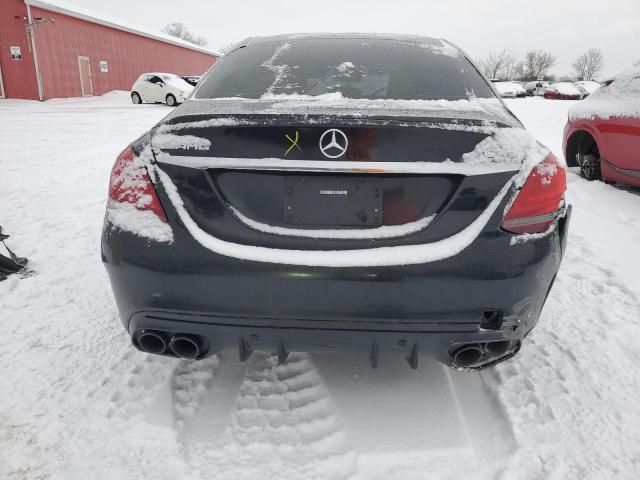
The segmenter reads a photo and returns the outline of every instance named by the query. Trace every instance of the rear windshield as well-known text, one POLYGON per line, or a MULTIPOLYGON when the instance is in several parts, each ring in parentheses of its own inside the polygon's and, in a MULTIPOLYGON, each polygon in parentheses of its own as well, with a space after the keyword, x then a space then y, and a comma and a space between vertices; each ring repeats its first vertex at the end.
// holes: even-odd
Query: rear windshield
POLYGON ((201 83, 195 98, 215 98, 236 97, 253 99, 266 98, 276 95, 295 95, 314 96, 339 93, 345 98, 423 100, 456 100, 474 97, 494 97, 493 92, 471 63, 452 46, 439 40, 426 38, 415 41, 355 38, 300 38, 284 41, 269 41, 250 44, 225 56, 201 83))

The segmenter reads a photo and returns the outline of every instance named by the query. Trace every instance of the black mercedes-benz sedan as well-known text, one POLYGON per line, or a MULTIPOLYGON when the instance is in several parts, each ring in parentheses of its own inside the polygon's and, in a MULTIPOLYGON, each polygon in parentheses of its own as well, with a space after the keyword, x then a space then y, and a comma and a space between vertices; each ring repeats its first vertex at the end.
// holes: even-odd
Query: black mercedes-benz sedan
POLYGON ((402 355, 414 369, 423 355, 459 369, 479 369, 513 356, 537 322, 564 253, 571 208, 565 202, 566 172, 550 151, 530 136, 465 54, 447 41, 427 37, 359 34, 299 35, 247 39, 222 58, 199 82, 190 99, 122 152, 113 166, 102 240, 102 259, 108 272, 122 322, 136 348, 149 353, 199 359, 235 347, 244 361, 256 350, 274 352, 283 363, 291 351, 354 350, 366 355, 375 368, 383 353, 402 355))

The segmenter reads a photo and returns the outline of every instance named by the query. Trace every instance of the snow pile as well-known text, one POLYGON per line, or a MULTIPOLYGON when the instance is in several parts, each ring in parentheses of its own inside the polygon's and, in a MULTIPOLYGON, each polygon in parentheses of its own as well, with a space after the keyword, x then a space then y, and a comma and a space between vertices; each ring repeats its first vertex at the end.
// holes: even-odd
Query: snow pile
POLYGON ((457 48, 445 41, 441 39, 440 45, 430 42, 420 44, 420 48, 421 47, 425 49, 434 54, 447 56, 457 58, 460 56, 460 52, 457 48))
MULTIPOLYGON (((181 106, 176 115, 209 116, 214 112, 221 117, 213 119, 211 124, 202 123, 201 126, 230 126, 248 123, 241 118, 253 114, 257 116, 272 115, 303 115, 308 117, 306 121, 313 122, 318 120, 309 116, 344 115, 352 119, 380 116, 408 121, 426 117, 435 118, 460 119, 468 124, 470 120, 477 120, 494 125, 498 123, 509 125, 517 125, 517 121, 505 108, 503 103, 497 98, 477 98, 469 91, 467 99, 450 100, 442 99, 436 100, 416 99, 412 100, 392 99, 361 99, 344 97, 339 91, 317 95, 264 93, 259 99, 252 99, 236 97, 228 97, 211 99, 193 98, 181 106)), ((174 131, 177 127, 170 125, 164 125, 159 128, 160 132, 174 131)))
POLYGON ((173 233, 171 228, 168 223, 162 222, 154 212, 147 210, 140 210, 128 203, 117 203, 109 201, 107 205, 106 214, 106 219, 112 226, 134 234, 142 238, 145 238, 159 242, 165 242, 169 243, 173 242, 173 233))
POLYGON ((110 197, 107 204, 106 217, 109 226, 118 228, 132 233, 143 238, 147 238, 159 242, 173 242, 173 232, 168 223, 164 222, 152 211, 147 209, 154 199, 148 191, 150 179, 147 170, 152 154, 150 148, 146 147, 140 155, 133 155, 130 159, 125 153, 119 157, 113 168, 109 187, 110 197))
POLYGON ((208 150, 211 145, 211 141, 205 138, 198 137, 191 135, 178 135, 165 133, 163 134, 155 135, 152 140, 152 144, 154 148, 172 150, 180 149, 185 150, 191 149, 202 150, 208 150))
POLYGON ((354 69, 355 67, 353 63, 349 61, 346 61, 337 66, 337 71, 343 74, 346 74, 354 69))
MULTIPOLYGON (((334 92, 314 96, 301 94, 277 94, 267 93, 261 96, 260 100, 273 102, 269 109, 275 111, 287 110, 293 108, 297 109, 304 108, 332 108, 349 109, 356 112, 370 110, 391 111, 406 111, 411 110, 418 111, 465 112, 485 112, 497 109, 504 111, 504 107, 497 98, 480 98, 472 97, 468 99, 452 100, 427 100, 415 99, 411 100, 401 99, 354 99, 343 96, 341 92, 334 92)), ((247 103, 255 102, 255 100, 248 100, 247 103)))
POLYGON ((610 85, 601 87, 579 104, 574 106, 569 112, 569 116, 570 120, 579 119, 599 118, 604 119, 625 117, 640 118, 640 68, 633 68, 622 73, 616 76, 610 85))
POLYGON ((599 83, 592 81, 578 81, 573 84, 575 85, 579 88, 584 89, 586 93, 591 94, 593 93, 600 88, 601 85, 599 83))
MULTIPOLYGON (((160 135, 187 129, 219 127, 236 126, 248 123, 247 122, 230 117, 221 117, 219 118, 215 118, 204 120, 189 122, 180 122, 172 124, 164 123, 154 131, 156 135, 153 140, 155 142, 156 138, 160 135)), ((186 136, 181 136, 180 138, 188 137, 186 136)))
POLYGON ((496 129, 494 134, 486 138, 477 145, 474 150, 463 155, 462 162, 467 165, 500 166, 509 166, 521 170, 515 178, 516 186, 521 185, 535 166, 540 164, 550 153, 549 149, 540 143, 526 130, 517 128, 496 129))

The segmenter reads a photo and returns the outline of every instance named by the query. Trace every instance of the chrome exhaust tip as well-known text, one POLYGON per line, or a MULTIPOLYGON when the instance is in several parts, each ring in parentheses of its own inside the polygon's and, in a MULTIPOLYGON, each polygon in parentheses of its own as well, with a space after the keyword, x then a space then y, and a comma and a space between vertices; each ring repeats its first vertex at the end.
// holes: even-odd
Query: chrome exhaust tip
POLYGON ((470 344, 468 345, 464 345, 456 350, 452 355, 452 362, 454 366, 461 367, 468 367, 476 364, 482 360, 484 353, 482 347, 478 344, 470 344))
POLYGON ((512 346, 512 342, 508 341, 496 341, 494 342, 488 342, 485 346, 485 350, 489 355, 494 356, 499 356, 505 354, 512 346))
POLYGON ((157 332, 146 330, 142 330, 137 336, 137 343, 140 349, 145 352, 155 354, 161 354, 165 352, 167 348, 166 342, 162 335, 157 332))
POLYGON ((172 352, 178 357, 188 359, 195 359, 199 357, 201 352, 201 347, 196 339, 183 335, 174 335, 171 340, 169 346, 172 352))

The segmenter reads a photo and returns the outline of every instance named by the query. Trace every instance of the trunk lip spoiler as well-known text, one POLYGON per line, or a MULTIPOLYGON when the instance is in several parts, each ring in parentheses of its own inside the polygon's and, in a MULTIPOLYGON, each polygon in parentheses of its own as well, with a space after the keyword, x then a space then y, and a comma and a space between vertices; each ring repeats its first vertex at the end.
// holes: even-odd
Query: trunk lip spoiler
POLYGON ((155 152, 156 163, 199 169, 257 170, 276 171, 366 174, 448 174, 469 176, 519 171, 522 165, 515 163, 493 164, 470 164, 459 162, 430 162, 426 161, 410 162, 354 161, 342 160, 288 160, 277 158, 246 158, 172 155, 163 152, 155 152))

